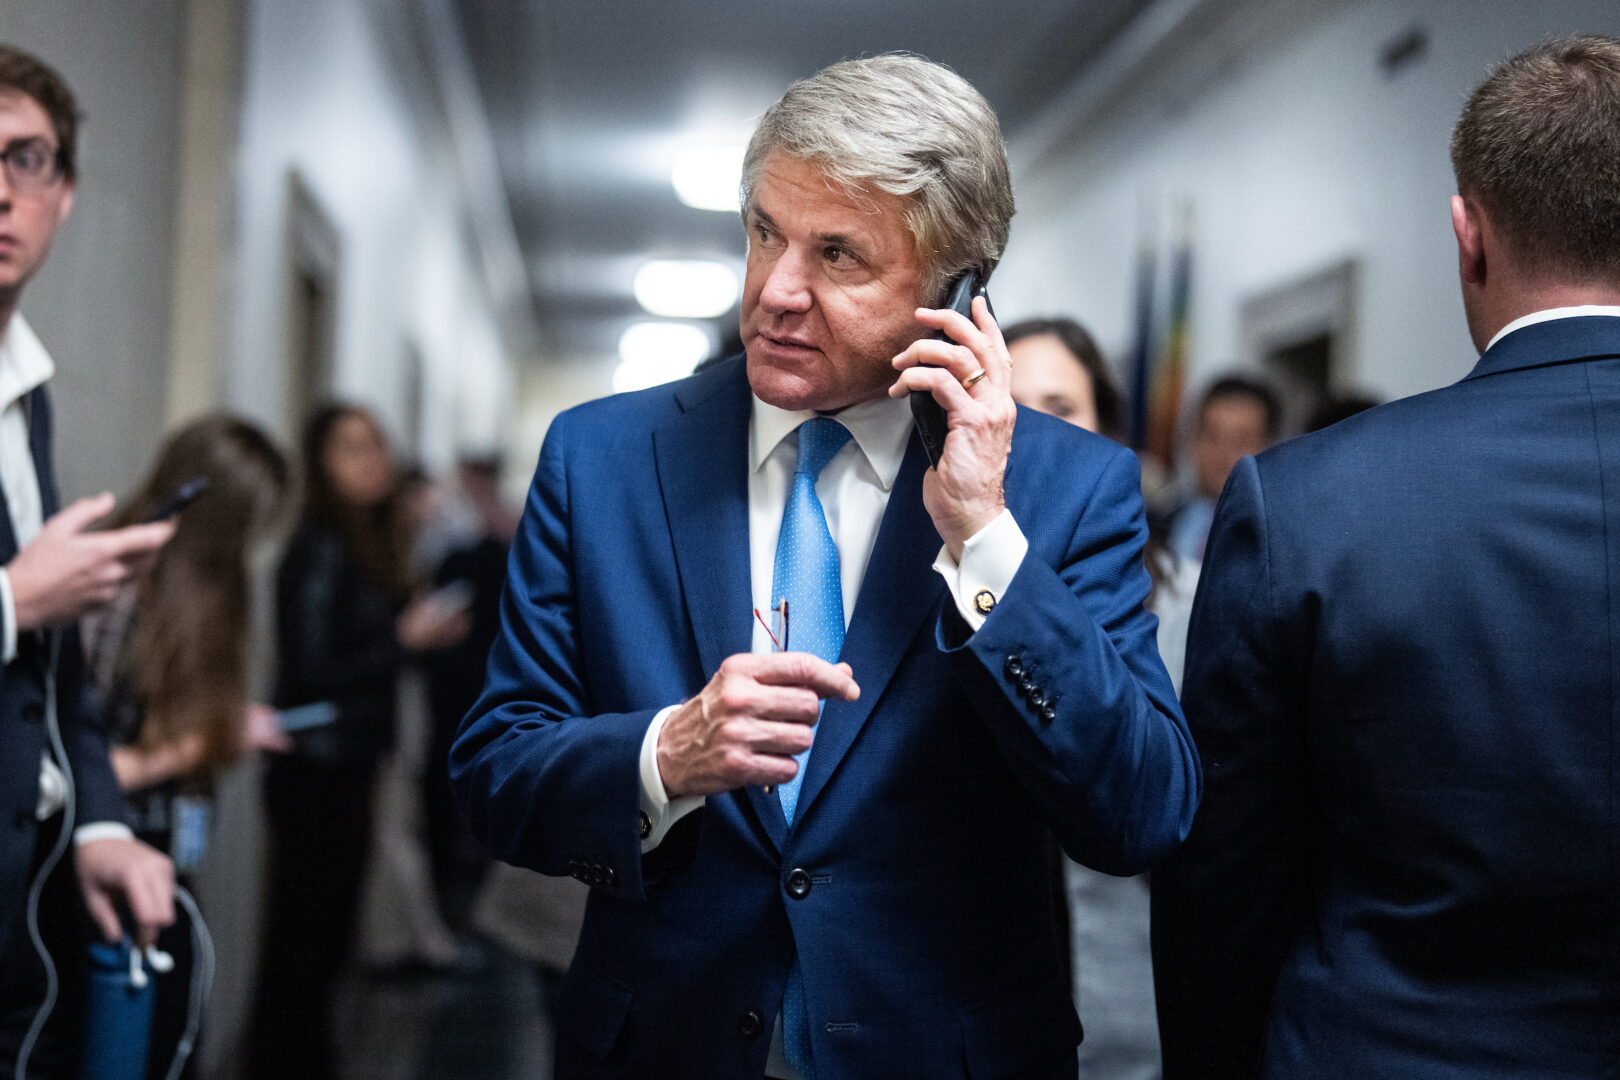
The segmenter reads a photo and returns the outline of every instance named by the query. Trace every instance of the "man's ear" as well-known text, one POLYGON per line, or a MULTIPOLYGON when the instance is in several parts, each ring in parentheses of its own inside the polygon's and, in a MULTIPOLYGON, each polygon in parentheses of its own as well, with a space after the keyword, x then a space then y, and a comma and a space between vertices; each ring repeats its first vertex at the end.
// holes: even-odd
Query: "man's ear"
POLYGON ((1473 285, 1484 285, 1486 278, 1486 267, 1483 214, 1478 204, 1462 195, 1452 195, 1451 200, 1451 217, 1458 250, 1459 272, 1462 282, 1473 285))
POLYGON ((60 210, 57 223, 58 227, 66 221, 73 207, 76 184, 73 180, 63 180, 64 187, 61 197, 60 210))

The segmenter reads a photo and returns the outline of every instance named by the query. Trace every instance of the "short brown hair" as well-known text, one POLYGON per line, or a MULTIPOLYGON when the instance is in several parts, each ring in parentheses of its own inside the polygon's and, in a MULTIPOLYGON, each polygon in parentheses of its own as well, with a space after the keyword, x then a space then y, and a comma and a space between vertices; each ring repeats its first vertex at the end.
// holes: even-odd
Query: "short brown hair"
POLYGON ((1620 39, 1595 34, 1552 40, 1500 63, 1467 101, 1453 135, 1451 153, 1460 193, 1476 198, 1510 251, 1531 272, 1589 281, 1620 280, 1620 39))
POLYGON ((76 179, 76 140, 78 125, 81 119, 73 93, 59 73, 34 56, 15 47, 0 43, 0 92, 9 91, 23 93, 37 102, 49 117, 54 128, 58 147, 58 163, 63 176, 70 181, 76 179))

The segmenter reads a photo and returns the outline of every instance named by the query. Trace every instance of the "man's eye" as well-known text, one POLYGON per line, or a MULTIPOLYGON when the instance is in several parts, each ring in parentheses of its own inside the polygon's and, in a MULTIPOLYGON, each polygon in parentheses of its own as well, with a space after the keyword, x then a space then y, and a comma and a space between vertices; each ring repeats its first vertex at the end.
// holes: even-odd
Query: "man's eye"
POLYGON ((10 156, 14 168, 25 174, 34 174, 44 171, 50 164, 50 154, 45 148, 33 143, 16 148, 10 156))
POLYGON ((849 260, 848 252, 839 247, 833 246, 828 246, 825 250, 825 257, 828 262, 835 264, 849 260))

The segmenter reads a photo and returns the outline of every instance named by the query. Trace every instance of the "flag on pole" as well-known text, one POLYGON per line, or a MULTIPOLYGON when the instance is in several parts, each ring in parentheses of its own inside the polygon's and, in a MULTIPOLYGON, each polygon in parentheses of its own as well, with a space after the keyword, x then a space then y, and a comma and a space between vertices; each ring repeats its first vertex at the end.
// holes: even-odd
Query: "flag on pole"
POLYGON ((1189 327, 1193 234, 1193 207, 1189 199, 1178 206, 1176 229, 1171 260, 1167 322, 1162 348, 1153 368, 1147 399, 1147 423, 1143 449, 1169 468, 1173 465, 1176 431, 1184 388, 1189 346, 1189 327))
POLYGON ((1139 450, 1145 448, 1148 432, 1149 396, 1155 352, 1154 331, 1154 297, 1157 268, 1156 252, 1157 242, 1153 208, 1145 200, 1139 218, 1139 236, 1135 272, 1135 340, 1133 349, 1129 398, 1130 406, 1128 432, 1131 448, 1139 450))

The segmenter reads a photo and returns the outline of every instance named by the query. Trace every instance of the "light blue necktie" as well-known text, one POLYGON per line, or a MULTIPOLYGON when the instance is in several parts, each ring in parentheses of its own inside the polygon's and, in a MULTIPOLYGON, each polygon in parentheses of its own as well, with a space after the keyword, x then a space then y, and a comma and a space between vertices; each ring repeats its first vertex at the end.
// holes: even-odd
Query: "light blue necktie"
MULTIPOLYGON (((814 487, 821 471, 850 437, 850 432, 835 420, 817 416, 800 425, 797 463, 780 530, 771 597, 773 605, 785 599, 788 605, 786 646, 790 651, 807 652, 835 664, 841 651, 845 632, 839 557, 814 487)), ((801 967, 796 955, 790 967, 783 1003, 784 1055, 809 1080, 814 1080, 808 1018, 801 967)), ((794 822, 800 788, 811 750, 797 756, 798 771, 793 779, 777 787, 783 812, 789 827, 794 822)))

